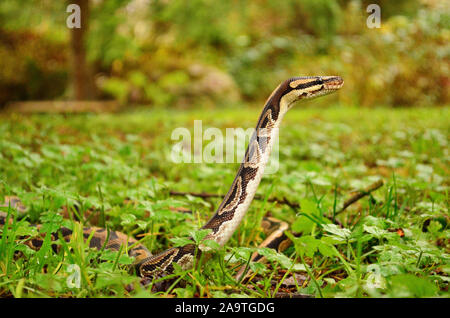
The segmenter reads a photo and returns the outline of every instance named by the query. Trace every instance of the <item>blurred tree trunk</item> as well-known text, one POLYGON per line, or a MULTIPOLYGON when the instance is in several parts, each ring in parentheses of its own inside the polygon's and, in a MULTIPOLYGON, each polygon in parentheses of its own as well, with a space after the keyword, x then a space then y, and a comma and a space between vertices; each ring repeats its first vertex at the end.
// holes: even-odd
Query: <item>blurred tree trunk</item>
POLYGON ((72 71, 72 79, 74 91, 74 98, 77 100, 84 100, 93 99, 95 94, 92 75, 86 59, 85 36, 88 30, 89 10, 89 0, 69 0, 69 4, 77 4, 80 8, 81 28, 72 28, 71 31, 72 71))

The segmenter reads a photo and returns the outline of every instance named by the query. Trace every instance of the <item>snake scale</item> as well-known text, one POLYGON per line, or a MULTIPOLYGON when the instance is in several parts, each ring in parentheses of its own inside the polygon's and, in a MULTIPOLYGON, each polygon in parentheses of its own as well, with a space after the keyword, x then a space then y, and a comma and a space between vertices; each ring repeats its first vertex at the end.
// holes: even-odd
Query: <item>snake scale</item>
MULTIPOLYGON (((213 240, 223 247, 236 230, 247 211, 253 199, 264 172, 267 163, 282 120, 287 111, 298 101, 314 98, 334 92, 343 86, 343 79, 338 76, 314 76, 312 77, 295 77, 282 82, 272 93, 267 100, 257 122, 256 128, 250 140, 243 160, 228 192, 214 214, 202 228, 211 230, 205 239, 213 240)), ((194 242, 180 247, 172 247, 158 254, 154 255, 144 246, 121 232, 107 230, 103 228, 93 227, 87 227, 82 230, 85 239, 90 238, 89 247, 100 249, 104 246, 108 249, 119 250, 121 245, 132 246, 128 250, 129 255, 135 258, 134 266, 141 277, 153 277, 173 272, 174 268, 173 263, 177 263, 183 269, 188 269, 192 267, 194 260, 200 253, 209 249, 201 245, 197 251, 194 242)), ((3 206, 11 206, 19 212, 24 212, 25 208, 18 197, 7 197, 3 206)), ((26 244, 37 251, 42 244, 42 236, 28 239, 26 244)), ((64 240, 69 241, 73 231, 64 227, 59 230, 64 240)), ((0 226, 8 223, 6 212, 0 212, 0 226)), ((52 239, 56 241, 59 233, 52 233, 52 239)), ((54 243, 54 249, 59 248, 54 243)))

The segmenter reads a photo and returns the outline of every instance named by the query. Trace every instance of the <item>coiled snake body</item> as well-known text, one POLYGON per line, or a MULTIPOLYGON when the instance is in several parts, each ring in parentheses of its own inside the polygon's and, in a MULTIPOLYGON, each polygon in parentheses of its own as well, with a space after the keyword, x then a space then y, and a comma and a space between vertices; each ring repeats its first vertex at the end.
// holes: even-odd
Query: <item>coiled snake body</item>
MULTIPOLYGON (((222 245, 226 244, 237 228, 248 209, 253 199, 267 163, 282 120, 287 111, 298 101, 313 98, 334 92, 343 86, 343 79, 338 76, 317 76, 315 77, 297 77, 286 80, 275 89, 267 100, 258 120, 255 131, 251 138, 242 163, 229 190, 215 213, 202 228, 211 230, 205 239, 213 240, 222 245)), ((142 277, 154 277, 164 273, 171 273, 174 269, 173 263, 177 263, 184 269, 190 268, 194 261, 196 247, 194 243, 168 249, 156 255, 152 255, 148 249, 133 239, 120 232, 112 231, 107 232, 104 228, 91 227, 82 229, 85 238, 92 237, 89 242, 90 246, 100 249, 104 246, 109 249, 118 250, 122 244, 133 245, 128 251, 129 255, 135 257, 135 265, 137 270, 142 277)), ((15 207, 18 211, 25 209, 18 198, 10 197, 4 205, 15 207)), ((42 238, 33 238, 26 243, 31 247, 37 250, 42 244, 42 238)), ((61 228, 60 232, 66 241, 70 240, 73 231, 67 228, 61 228)), ((0 225, 4 225, 7 221, 5 212, 0 212, 0 225)), ((56 240, 58 236, 55 232, 52 236, 56 240)), ((200 246, 200 250, 204 251, 208 248, 200 246)))

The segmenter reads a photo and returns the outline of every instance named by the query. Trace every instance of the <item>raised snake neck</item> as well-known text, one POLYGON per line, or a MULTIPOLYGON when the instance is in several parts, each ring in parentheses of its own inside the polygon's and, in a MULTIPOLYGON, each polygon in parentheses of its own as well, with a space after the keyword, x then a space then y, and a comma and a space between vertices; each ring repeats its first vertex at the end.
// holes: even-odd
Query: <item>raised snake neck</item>
MULTIPOLYGON (((212 230, 205 239, 213 240, 222 245, 226 244, 237 228, 248 209, 252 201, 262 177, 272 149, 278 134, 278 129, 284 116, 292 104, 302 96, 309 98, 326 94, 341 87, 343 82, 340 77, 302 77, 286 80, 275 89, 267 100, 258 120, 255 130, 249 142, 243 161, 240 166, 229 190, 215 213, 202 228, 212 230), (323 90, 328 81, 329 89, 323 90)), ((191 267, 194 259, 195 244, 189 244, 185 246, 172 248, 145 260, 139 266, 139 270, 142 276, 151 276, 162 271, 170 272, 174 269, 172 263, 177 263, 184 269, 191 267)))

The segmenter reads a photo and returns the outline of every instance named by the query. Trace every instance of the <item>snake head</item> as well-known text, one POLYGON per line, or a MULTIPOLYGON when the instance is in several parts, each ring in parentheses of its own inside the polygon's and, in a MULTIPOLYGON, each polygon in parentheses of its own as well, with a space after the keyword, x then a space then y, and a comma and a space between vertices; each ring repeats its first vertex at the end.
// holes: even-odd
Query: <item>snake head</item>
POLYGON ((309 77, 295 77, 288 80, 282 86, 284 89, 281 100, 282 104, 286 104, 289 108, 294 103, 301 100, 314 98, 335 92, 343 86, 344 82, 340 76, 313 76, 309 77))

